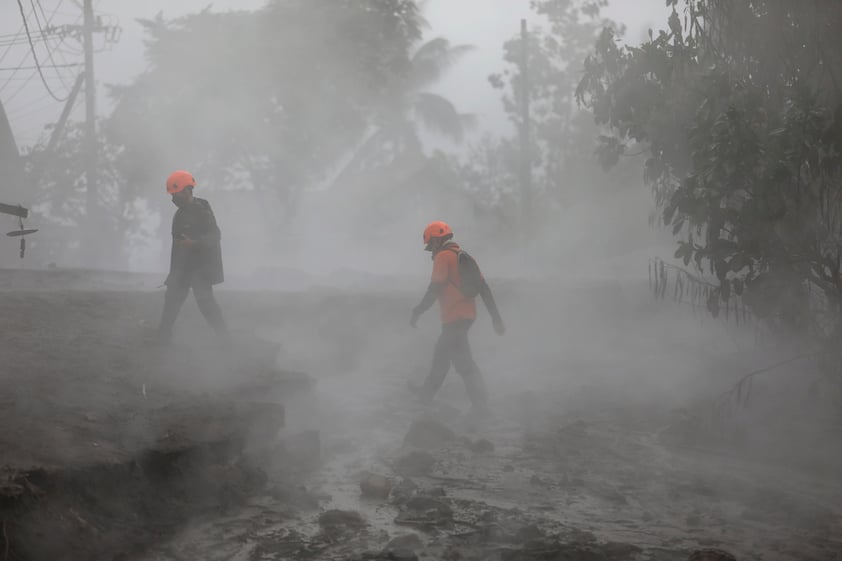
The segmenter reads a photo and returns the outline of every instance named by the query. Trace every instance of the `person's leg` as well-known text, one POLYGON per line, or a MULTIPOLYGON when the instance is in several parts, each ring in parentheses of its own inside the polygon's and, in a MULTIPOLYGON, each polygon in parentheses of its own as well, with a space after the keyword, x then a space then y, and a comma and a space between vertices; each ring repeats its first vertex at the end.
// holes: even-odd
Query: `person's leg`
POLYGON ((170 342, 173 332, 173 326, 183 304, 186 299, 190 289, 189 283, 185 282, 179 282, 168 285, 166 290, 165 297, 164 308, 158 330, 158 338, 163 342, 170 342))
POLYGON ((486 387, 479 368, 473 358, 468 337, 468 331, 473 323, 469 321, 459 322, 452 336, 453 345, 452 358, 454 368, 463 379, 473 408, 478 411, 483 411, 487 408, 488 400, 486 387))
POLYGON ((421 399, 428 402, 431 401, 443 383, 450 368, 452 358, 453 338, 453 329, 451 325, 446 324, 442 326, 442 330, 435 347, 433 360, 430 371, 421 389, 421 399))
POLYGON ((203 280, 195 279, 192 284, 194 297, 201 312, 206 320, 219 336, 228 336, 228 329, 220 307, 214 296, 212 285, 203 280))

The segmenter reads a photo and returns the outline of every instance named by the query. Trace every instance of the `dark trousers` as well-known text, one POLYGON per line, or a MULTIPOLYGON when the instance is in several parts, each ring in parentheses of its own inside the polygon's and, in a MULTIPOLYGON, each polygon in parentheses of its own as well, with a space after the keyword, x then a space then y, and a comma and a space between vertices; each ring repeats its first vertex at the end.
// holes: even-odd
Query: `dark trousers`
POLYGON ((218 334, 223 336, 228 334, 227 327, 221 309, 214 296, 212 285, 198 274, 192 274, 173 282, 167 286, 164 308, 159 329, 160 337, 167 338, 172 336, 173 326, 183 304, 192 288, 195 299, 201 312, 207 321, 218 334))
POLYGON ((443 325, 441 334, 436 344, 432 366, 422 388, 422 395, 427 400, 431 400, 443 383, 452 363, 455 370, 464 380, 469 398, 474 408, 481 409, 485 408, 487 404, 487 392, 479 369, 473 358, 468 338, 468 331, 474 321, 468 320, 461 320, 456 322, 443 325))

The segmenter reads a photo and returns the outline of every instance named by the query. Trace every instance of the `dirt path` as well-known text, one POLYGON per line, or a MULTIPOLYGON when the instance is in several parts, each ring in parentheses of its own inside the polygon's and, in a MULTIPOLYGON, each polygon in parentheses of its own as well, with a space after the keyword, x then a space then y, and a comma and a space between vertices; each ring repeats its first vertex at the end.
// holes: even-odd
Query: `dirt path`
POLYGON ((383 387, 365 397, 351 379, 322 388, 324 462, 319 470, 297 480, 291 491, 289 480, 279 476, 270 492, 254 498, 244 508, 227 517, 195 520, 189 529, 142 560, 168 561, 188 558, 260 560, 269 559, 461 559, 684 560, 695 550, 710 548, 727 550, 741 559, 787 560, 835 560, 842 550, 842 483, 836 478, 823 480, 794 470, 726 455, 726 449, 702 451, 664 445, 659 439, 665 416, 655 410, 645 418, 630 419, 624 411, 604 411, 589 417, 571 404, 570 396, 551 399, 568 411, 532 409, 531 416, 540 419, 527 430, 516 412, 501 406, 493 418, 478 424, 444 402, 427 411, 413 404, 399 380, 388 385, 388 399, 382 399, 383 387), (391 485, 388 495, 365 497, 360 482, 369 481, 369 494, 391 485), (356 405, 341 397, 356 386, 356 405))
MULTIPOLYGON (((833 438, 804 440, 800 449, 813 451, 799 463, 786 461, 792 442, 766 448, 767 456, 747 453, 728 439, 699 442, 688 437, 675 406, 728 383, 728 367, 750 363, 741 334, 723 331, 641 304, 646 295, 590 286, 552 301, 536 289, 519 294, 501 291, 510 331, 504 341, 494 338, 484 316, 473 330, 474 349, 494 395, 492 417, 480 423, 462 414, 466 399, 458 377, 450 377, 432 410, 421 409, 407 394, 406 379, 424 375, 436 335, 435 318, 426 318, 417 332, 406 327, 412 294, 318 291, 297 294, 220 292, 220 299, 235 333, 283 344, 280 365, 310 372, 318 381, 318 412, 322 458, 320 467, 299 466, 292 456, 264 457, 259 465, 230 458, 169 463, 181 466, 155 494, 142 485, 130 489, 97 476, 55 487, 53 519, 65 544, 108 544, 86 550, 89 558, 145 560, 414 559, 568 560, 681 559, 702 546, 727 549, 742 559, 836 561, 842 553, 842 496, 834 451, 815 445, 833 438), (128 551, 119 540, 139 510, 179 514, 138 532, 128 551), (823 469, 806 469, 821 459, 823 469)), ((13 471, 35 467, 63 470, 101 465, 125 466, 184 419, 186 435, 197 441, 205 430, 219 436, 238 423, 248 430, 255 407, 231 405, 232 391, 261 392, 262 351, 236 353, 207 342, 208 331, 191 302, 185 309, 174 350, 149 349, 142 344, 143 335, 156 320, 162 295, 153 291, 57 292, 46 281, 38 292, 0 292, 0 325, 5 366, 0 373, 0 463, 13 471)), ((316 416, 313 402, 293 400, 287 424, 316 416)), ((281 399, 266 393, 266 403, 281 399)))

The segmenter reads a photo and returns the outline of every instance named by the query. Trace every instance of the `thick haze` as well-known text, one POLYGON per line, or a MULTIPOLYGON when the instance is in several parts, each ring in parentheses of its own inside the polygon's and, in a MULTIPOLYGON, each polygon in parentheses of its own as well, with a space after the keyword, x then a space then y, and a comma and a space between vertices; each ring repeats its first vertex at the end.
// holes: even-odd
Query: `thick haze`
MULTIPOLYGON (((520 139, 515 131, 521 82, 511 60, 523 17, 534 31, 551 27, 530 11, 530 0, 417 0, 427 26, 419 38, 412 8, 395 14, 396 1, 224 0, 180 26, 141 26, 137 18, 171 20, 201 12, 209 0, 96 1, 103 24, 122 27, 119 43, 98 46, 96 72, 100 127, 99 212, 86 215, 83 145, 84 95, 77 101, 67 133, 33 186, 0 184, 0 201, 33 207, 27 259, 18 259, 17 240, 2 236, 17 220, 0 214, 0 307, 6 326, 0 348, 18 356, 0 403, 0 412, 60 432, 52 408, 89 428, 108 424, 125 396, 144 401, 137 418, 154 414, 146 399, 186 400, 168 389, 182 384, 196 401, 215 397, 212 391, 296 370, 314 377, 319 406, 303 401, 327 463, 315 470, 317 507, 390 512, 390 506, 359 502, 357 475, 371 468, 390 475, 409 426, 424 415, 491 441, 493 454, 467 454, 449 445, 437 451, 436 500, 462 502, 447 486, 464 478, 480 514, 503 508, 499 492, 530 522, 516 533, 543 547, 553 542, 531 538, 549 512, 594 548, 600 527, 613 524, 609 545, 646 539, 657 555, 708 545, 744 545, 737 558, 800 559, 799 543, 842 527, 838 481, 826 494, 824 511, 789 512, 824 493, 813 474, 781 471, 808 465, 838 475, 840 403, 838 337, 842 330, 842 274, 836 266, 836 328, 821 348, 803 316, 816 294, 793 298, 771 277, 741 277, 753 262, 702 254, 705 237, 726 249, 736 242, 713 235, 716 218, 744 202, 737 194, 720 205, 718 188, 757 180, 759 164, 735 179, 726 173, 743 167, 747 136, 717 138, 734 101, 713 86, 704 104, 692 103, 713 80, 684 81, 685 67, 709 77, 699 58, 662 72, 627 55, 636 74, 604 87, 618 62, 605 56, 587 67, 592 105, 576 106, 575 86, 596 37, 616 55, 602 21, 564 10, 587 2, 564 4, 550 32, 530 36, 533 206, 522 203, 520 139), (165 191, 166 176, 177 168, 196 176, 195 196, 209 200, 221 230, 225 281, 214 290, 230 333, 210 316, 224 342, 214 337, 192 295, 180 311, 172 341, 160 324, 176 208, 165 191), (433 267, 421 233, 431 220, 446 220, 489 281, 506 329, 482 303, 446 327, 437 306, 416 317, 433 267), (431 370, 435 348, 453 365, 473 354, 489 390, 490 418, 473 424, 462 378, 451 370, 430 408, 417 403, 406 382, 422 382, 431 370), (692 191, 695 167, 710 152, 708 194, 679 199, 664 196, 658 180, 692 191), (663 205, 652 188, 687 222, 653 227, 663 205), (693 161, 679 174, 668 159, 657 176, 659 152, 693 161), (683 140, 713 137, 708 152, 693 151, 683 140), (609 128, 596 125, 594 115, 621 116, 609 128), (487 465, 498 465, 498 480, 478 477, 487 465), (706 132, 692 126, 701 112, 711 122, 706 132), (538 437, 553 454, 538 460, 538 437), (773 305, 780 294, 786 298, 783 316, 773 305), (717 278, 713 265, 733 268, 717 278)), ((26 45, 2 46, 21 26, 17 1, 0 0, 0 97, 29 170, 39 170, 38 152, 62 109, 31 69, 7 70, 33 64, 26 45)), ((615 0, 599 15, 625 27, 623 42, 634 46, 668 23, 664 0, 615 0)), ((54 26, 80 22, 81 0, 40 0, 54 26)), ((696 56, 675 37, 636 49, 666 66, 672 55, 696 56)), ((497 533, 462 533, 462 521, 505 522, 482 514, 447 525, 464 539, 503 547, 497 533)), ((79 66, 45 69, 50 85, 63 94, 79 66)), ((69 38, 54 62, 74 65, 82 56, 69 38)), ((828 161, 842 149, 825 150, 823 122, 810 147, 828 161)), ((62 446, 85 451, 93 440, 66 433, 62 446)), ((285 524, 291 522, 287 497, 271 495, 285 524)), ((24 423, 7 434, 37 443, 24 423)), ((773 229, 762 212, 754 242, 773 229)), ((373 523, 364 540, 392 537, 373 523)), ((735 43, 742 47, 745 25, 736 25, 735 43)), ((761 172, 783 168, 771 156, 761 172)), ((433 543, 445 538, 444 526, 429 536, 433 543)), ((238 541, 216 528, 220 543, 238 541)), ((828 184, 842 176, 834 161, 828 184)))
MULTIPOLYGON (((507 126, 502 112, 498 94, 489 87, 486 77, 501 68, 502 43, 519 32, 520 18, 527 17, 534 23, 540 24, 528 10, 529 0, 429 0, 423 4, 425 16, 430 25, 428 36, 444 36, 454 43, 473 45, 476 49, 464 57, 449 75, 445 76, 437 90, 446 94, 457 106, 480 116, 482 128, 494 130, 507 126)), ((158 12, 168 19, 199 11, 209 6, 213 11, 250 10, 263 6, 264 0, 187 0, 128 2, 97 0, 95 4, 96 13, 110 15, 123 30, 119 43, 96 56, 96 74, 99 85, 127 83, 145 67, 142 27, 135 21, 140 18, 154 18, 158 12)), ((37 79, 33 79, 12 101, 6 101, 20 84, 12 84, 0 93, 20 147, 30 145, 40 137, 44 125, 57 119, 62 105, 51 99, 37 79)), ((606 16, 627 26, 627 39, 631 42, 638 40, 649 26, 663 26, 665 10, 662 0, 614 0, 605 11, 606 16)), ((19 8, 13 0, 6 0, 0 4, 0 35, 17 33, 20 27, 19 8)), ((76 22, 82 12, 71 1, 63 0, 54 20, 59 24, 76 22)), ((28 53, 28 46, 14 46, 0 67, 12 67, 28 53)), ((60 0, 44 0, 42 4, 49 17, 60 0)), ((72 83, 73 70, 63 71, 65 82, 72 83)), ((0 72, 0 83, 4 83, 9 73, 0 72)), ((107 108, 107 100, 100 98, 100 108, 107 108)), ((75 117, 82 118, 80 103, 75 117)), ((51 82, 62 83, 50 77, 51 82)))
MULTIPOLYGON (((422 208, 409 202, 390 214, 390 225, 381 224, 382 241, 375 244, 354 242, 348 236, 365 216, 368 203, 347 190, 343 193, 304 193, 293 227, 280 235, 258 217, 266 202, 258 198, 202 189, 216 178, 199 177, 198 196, 206 196, 215 208, 223 233, 223 248, 230 280, 253 276, 267 269, 294 269, 322 275, 344 271, 389 274, 425 271, 428 264, 418 245, 420 228, 432 218, 452 221, 458 238, 484 258, 491 275, 502 276, 529 271, 540 274, 615 276, 618 271, 642 270, 648 256, 661 252, 661 234, 647 228, 650 196, 636 176, 627 176, 608 206, 588 197, 580 198, 549 231, 514 252, 502 250, 486 228, 474 220, 476 214, 466 200, 422 208), (609 229, 596 225, 610 223, 609 229)), ((512 127, 502 109, 501 92, 490 87, 487 76, 504 69, 502 44, 518 34, 520 19, 527 16, 532 27, 546 25, 528 11, 528 1, 432 0, 421 5, 428 24, 425 38, 443 36, 455 44, 474 46, 430 90, 450 99, 460 112, 473 114, 478 122, 461 145, 425 135, 429 144, 462 155, 484 134, 512 135, 512 127)), ((166 20, 198 11, 207 5, 199 1, 124 3, 102 1, 95 5, 105 24, 122 27, 120 41, 96 53, 99 115, 109 114, 113 106, 104 86, 129 83, 146 68, 143 31, 136 18, 153 18, 160 12, 166 20)), ((27 82, 15 76, 0 93, 21 150, 50 134, 43 126, 56 120, 63 106, 51 99, 36 77, 27 82)), ((167 229, 174 208, 167 202, 161 186, 169 167, 186 167, 171 159, 168 163, 150 161, 138 164, 161 179, 143 184, 152 193, 161 188, 162 213, 151 208, 144 225, 162 238, 133 248, 127 264, 133 270, 161 272, 167 268, 167 229)), ((664 24, 662 1, 648 0, 639 2, 616 2, 604 13, 627 27, 629 41, 635 41, 647 27, 664 24)), ((41 2, 45 11, 59 24, 76 22, 80 17, 73 3, 41 2)), ((16 4, 5 1, 0 8, 0 34, 17 33, 20 19, 16 4)), ((79 266, 70 258, 39 258, 36 243, 25 266, 41 267, 55 260, 60 267, 79 266)), ((213 2, 212 11, 259 9, 263 1, 213 2)), ((71 83, 75 68, 61 70, 64 81, 47 71, 50 84, 63 93, 62 83, 71 83)), ((6 65, 28 59, 26 46, 15 46, 7 53, 6 65)), ((81 95, 71 118, 82 120, 84 103, 81 95)), ((12 259, 17 247, 7 243, 3 249, 4 261, 12 259)), ((370 190, 389 189, 388 185, 369 185, 370 190)), ((573 190, 587 192, 587 185, 574 185, 573 190)), ((66 61, 80 60, 67 52, 66 61)), ((126 268, 106 263, 97 266, 126 268)))

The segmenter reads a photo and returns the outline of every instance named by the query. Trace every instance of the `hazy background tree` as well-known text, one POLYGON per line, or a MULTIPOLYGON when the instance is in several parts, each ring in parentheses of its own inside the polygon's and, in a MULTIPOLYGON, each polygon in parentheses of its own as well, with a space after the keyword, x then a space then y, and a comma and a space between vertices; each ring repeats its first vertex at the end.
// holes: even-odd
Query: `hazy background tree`
POLYGON ((503 44, 503 70, 489 77, 490 85, 502 93, 501 103, 514 128, 513 134, 505 137, 486 136, 472 148, 462 163, 460 174, 479 211, 494 222, 498 241, 519 253, 530 252, 542 255, 537 261, 556 269, 562 262, 567 269, 576 261, 598 261, 615 258, 633 249, 639 249, 647 212, 632 186, 641 184, 630 165, 621 166, 605 174, 594 155, 595 139, 599 131, 589 112, 576 105, 575 94, 584 63, 603 27, 619 28, 601 15, 608 2, 603 0, 543 0, 531 2, 531 9, 547 23, 529 28, 527 46, 528 90, 524 90, 521 64, 524 46, 520 34, 503 44), (530 164, 532 172, 532 207, 528 218, 522 217, 521 149, 519 135, 524 123, 521 103, 526 94, 530 98, 530 164), (611 220, 619 228, 633 231, 632 235, 609 235, 598 223, 611 220))
MULTIPOLYGON (((116 107, 101 125, 101 212, 112 223, 128 220, 138 208, 147 226, 157 216, 160 238, 166 243, 170 203, 163 191, 161 178, 177 167, 189 169, 200 179, 202 192, 236 192, 243 205, 242 212, 231 212, 227 224, 259 225, 259 237, 246 226, 228 228, 228 236, 250 236, 251 247, 258 250, 291 223, 303 190, 325 180, 382 115, 383 108, 394 101, 395 85, 412 81, 413 61, 410 57, 420 39, 423 22, 415 2, 404 0, 378 0, 352 1, 273 1, 255 12, 212 13, 210 9, 169 22, 160 17, 145 22, 148 69, 128 85, 111 88, 116 107)), ((61 223, 70 224, 80 217, 78 208, 68 208, 69 201, 82 190, 79 135, 71 128, 60 145, 49 175, 44 178, 42 207, 61 223)), ((76 236, 55 236, 51 243, 71 249, 79 243, 76 236)), ((127 253, 123 233, 113 238, 116 253, 127 253)), ((220 193, 220 208, 230 202, 220 193)))

